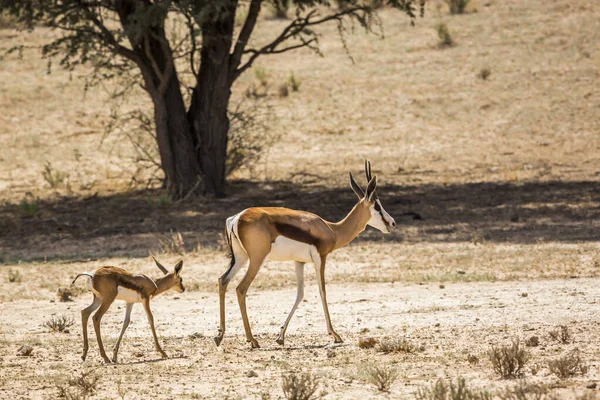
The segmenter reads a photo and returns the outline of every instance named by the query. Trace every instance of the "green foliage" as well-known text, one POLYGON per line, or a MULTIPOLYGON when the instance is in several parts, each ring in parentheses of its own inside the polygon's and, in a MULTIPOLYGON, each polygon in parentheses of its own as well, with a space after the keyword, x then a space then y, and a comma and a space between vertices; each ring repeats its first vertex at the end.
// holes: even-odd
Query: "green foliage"
POLYGON ((453 40, 446 24, 442 22, 441 22, 437 24, 436 24, 435 28, 437 33, 440 40, 439 42, 439 46, 440 48, 449 47, 453 46, 455 44, 453 40))
POLYGON ((423 387, 418 390, 415 396, 415 399, 420 400, 492 400, 493 396, 489 393, 490 392, 469 388, 464 377, 458 377, 456 383, 451 380, 448 382, 440 378, 433 384, 429 387, 423 387))
POLYGON ((451 14, 460 14, 464 13, 465 10, 470 1, 471 0, 444 0, 448 6, 451 14))
POLYGON ((22 216, 26 218, 30 218, 36 215, 39 210, 39 205, 38 201, 30 196, 26 196, 28 197, 22 199, 19 204, 18 208, 19 212, 22 216))

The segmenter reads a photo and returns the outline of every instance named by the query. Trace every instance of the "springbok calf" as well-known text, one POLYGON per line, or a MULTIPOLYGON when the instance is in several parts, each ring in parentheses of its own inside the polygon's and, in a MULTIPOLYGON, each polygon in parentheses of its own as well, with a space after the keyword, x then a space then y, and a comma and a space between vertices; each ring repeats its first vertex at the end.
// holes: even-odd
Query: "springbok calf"
POLYGON ((248 269, 236 291, 247 340, 253 348, 261 347, 252 334, 246 310, 246 296, 248 289, 266 258, 278 261, 294 261, 297 281, 297 293, 296 300, 287 318, 281 327, 277 343, 283 346, 287 327, 294 313, 304 296, 304 264, 311 261, 314 265, 328 332, 334 339, 335 343, 340 343, 343 339, 333 330, 327 304, 325 282, 325 269, 327 256, 333 251, 346 245, 369 225, 385 233, 389 233, 395 225, 394 219, 384 210, 376 192, 376 177, 372 177, 370 163, 365 160, 365 171, 368 185, 365 192, 359 187, 350 172, 350 185, 358 197, 358 202, 345 218, 339 222, 329 222, 312 213, 284 208, 264 207, 249 208, 227 219, 226 224, 226 234, 231 254, 231 262, 228 269, 219 279, 220 313, 220 325, 217 336, 213 339, 218 347, 225 334, 225 296, 228 284, 244 265, 249 261, 248 269))
POLYGON ((88 350, 88 342, 87 327, 90 314, 98 309, 92 318, 101 356, 106 363, 110 363, 103 346, 100 329, 100 323, 103 316, 114 300, 124 300, 126 304, 125 317, 120 335, 113 350, 113 362, 117 362, 117 356, 121 340, 130 322, 130 314, 135 303, 143 303, 152 332, 156 349, 164 359, 168 355, 161 349, 154 326, 154 320, 150 305, 150 299, 170 289, 180 293, 185 291, 180 274, 182 269, 183 261, 179 261, 171 273, 155 259, 155 263, 165 276, 157 279, 152 279, 142 274, 134 275, 121 268, 109 266, 102 267, 91 273, 87 272, 77 275, 72 284, 81 276, 88 276, 87 287, 93 294, 93 303, 81 311, 84 343, 82 358, 85 362, 88 350))

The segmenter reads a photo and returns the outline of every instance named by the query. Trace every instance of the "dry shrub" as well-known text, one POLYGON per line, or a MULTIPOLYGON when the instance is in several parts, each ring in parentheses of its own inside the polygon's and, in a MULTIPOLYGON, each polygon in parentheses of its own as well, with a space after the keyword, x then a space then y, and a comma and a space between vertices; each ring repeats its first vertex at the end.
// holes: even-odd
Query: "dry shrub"
POLYGON ((315 397, 319 386, 319 379, 309 372, 304 372, 297 374, 293 372, 282 376, 282 389, 287 400, 308 400, 315 397))
POLYGON ((456 383, 451 380, 448 382, 440 378, 434 384, 429 387, 421 387, 414 396, 418 400, 492 400, 492 395, 486 391, 469 388, 464 377, 458 377, 456 383))
POLYGON ((17 270, 9 269, 8 274, 8 281, 11 283, 19 283, 22 281, 22 277, 19 270, 17 270))
POLYGON ((61 316, 53 316, 48 320, 43 323, 43 327, 44 326, 50 329, 54 332, 62 332, 67 333, 69 332, 68 328, 75 324, 74 318, 64 315, 61 316))
POLYGON ((379 391, 385 392, 389 392, 392 385, 397 379, 399 376, 399 372, 395 367, 371 363, 365 363, 360 366, 357 373, 359 379, 376 386, 379 391))
POLYGON ((560 378, 563 379, 571 377, 575 375, 585 375, 588 371, 588 367, 581 358, 578 350, 575 350, 561 357, 548 361, 548 366, 549 370, 560 378))
POLYGON ((494 371, 504 379, 517 377, 523 374, 523 369, 529 360, 530 356, 529 352, 523 347, 518 339, 514 339, 510 345, 494 346, 488 351, 488 356, 492 364, 494 371))
POLYGON ((69 302, 73 301, 72 296, 74 296, 74 293, 72 289, 68 288, 59 288, 57 292, 58 297, 60 302, 69 302))
POLYGON ((414 353, 418 348, 405 338, 396 338, 394 339, 390 339, 382 340, 379 344, 377 350, 386 354, 402 352, 407 353, 414 353))
POLYGON ((447 5, 448 5, 450 13, 453 14, 462 14, 464 13, 466 8, 470 1, 471 0, 444 0, 447 5))
POLYGON ((446 24, 442 22, 436 24, 435 28, 437 33, 440 40, 438 44, 440 48, 452 47, 455 43, 450 33, 446 24))
MULTIPOLYGON (((491 70, 488 68, 482 68, 476 76, 482 80, 487 80, 491 74, 491 70)), ((522 293, 522 297, 527 297, 527 293, 522 293)), ((518 215, 517 217, 516 216, 518 222, 518 215)))
POLYGON ((159 245, 159 249, 162 254, 185 255, 186 252, 183 238, 180 232, 171 230, 168 234, 164 234, 158 238, 159 245))
POLYGON ((517 383, 516 385, 504 388, 504 390, 498 392, 496 395, 500 400, 551 400, 554 396, 550 394, 548 386, 539 384, 529 383, 523 380, 517 383))
POLYGON ((359 338, 358 345, 359 348, 363 349, 367 349, 375 347, 375 346, 378 342, 378 340, 372 337, 365 337, 363 338, 359 338))
POLYGON ((525 341, 525 345, 529 347, 537 347, 539 344, 540 343, 539 338, 538 336, 532 336, 525 341))
POLYGON ((567 326, 563 325, 562 325, 558 327, 560 328, 550 331, 549 334, 550 338, 563 344, 568 344, 573 342, 574 338, 570 330, 567 326))
POLYGON ((58 390, 58 398, 65 398, 68 400, 73 400, 86 399, 97 391, 97 387, 100 377, 92 371, 86 371, 88 372, 83 372, 78 376, 72 377, 66 380, 58 380, 55 384, 58 390))
MULTIPOLYGON (((0 9, 0 29, 17 29, 21 27, 16 17, 8 12, 0 9)), ((0 6, 2 6, 2 2, 0 2, 0 6)))

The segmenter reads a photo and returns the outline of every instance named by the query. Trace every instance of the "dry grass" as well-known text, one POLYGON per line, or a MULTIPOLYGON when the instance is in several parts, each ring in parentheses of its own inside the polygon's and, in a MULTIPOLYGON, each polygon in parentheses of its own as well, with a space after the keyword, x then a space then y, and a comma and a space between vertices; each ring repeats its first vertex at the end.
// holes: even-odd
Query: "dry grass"
POLYGON ((491 400, 493 395, 488 392, 483 390, 470 388, 464 377, 458 377, 455 383, 453 380, 447 381, 440 378, 435 383, 428 387, 420 387, 415 396, 415 399, 420 400, 491 400))
POLYGON ((561 325, 556 329, 550 331, 549 336, 552 340, 557 341, 563 344, 569 344, 574 342, 574 338, 569 327, 565 325, 561 325))
POLYGON ((74 318, 64 315, 60 316, 53 316, 49 319, 44 322, 43 325, 48 328, 53 332, 57 332, 62 333, 60 332, 69 333, 69 328, 75 324, 74 318))
POLYGON ((316 398, 319 387, 319 379, 310 372, 295 373, 293 372, 282 376, 282 389, 287 400, 308 400, 316 398))
POLYGON ((385 339, 380 341, 377 347, 377 350, 385 354, 394 353, 412 353, 417 351, 418 347, 405 338, 395 338, 393 339, 385 339))
POLYGON ((371 363, 365 363, 359 366, 356 374, 357 378, 367 383, 374 385, 380 392, 389 392, 392 386, 396 381, 400 375, 397 367, 383 364, 370 362, 371 363))

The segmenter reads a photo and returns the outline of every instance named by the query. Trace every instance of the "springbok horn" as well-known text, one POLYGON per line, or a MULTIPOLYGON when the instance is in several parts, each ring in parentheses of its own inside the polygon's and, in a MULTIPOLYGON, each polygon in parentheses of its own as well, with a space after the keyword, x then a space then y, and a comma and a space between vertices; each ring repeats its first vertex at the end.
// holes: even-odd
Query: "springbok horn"
POLYGON ((366 158, 365 161, 365 171, 367 182, 370 182, 372 178, 371 171, 371 167, 370 163, 366 158))
POLYGON ((355 181, 351 172, 349 172, 350 180, 351 187, 359 199, 359 200, 363 198, 364 197, 364 193, 363 191, 355 181))
POLYGON ((152 257, 154 260, 157 266, 163 273, 163 274, 167 275, 168 273, 167 269, 160 263, 159 262, 156 258, 152 257))

